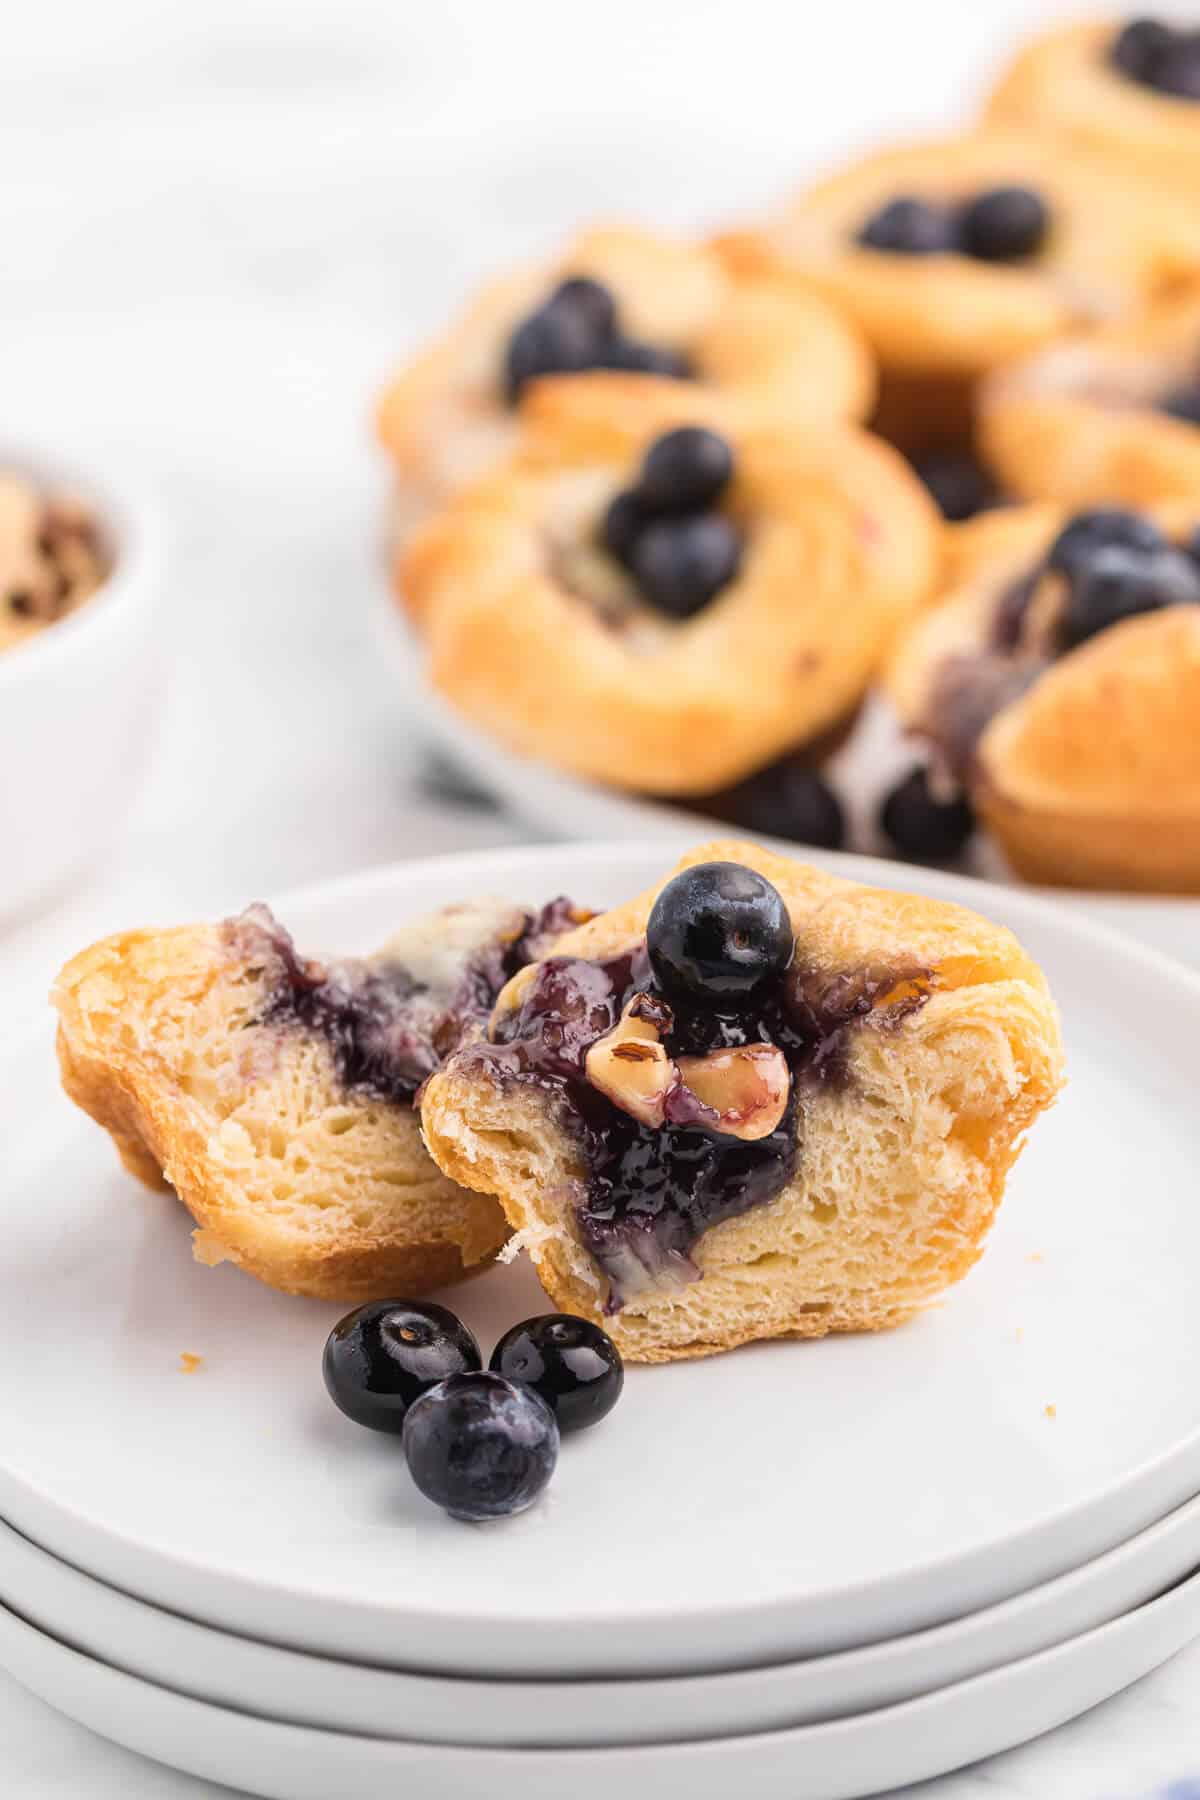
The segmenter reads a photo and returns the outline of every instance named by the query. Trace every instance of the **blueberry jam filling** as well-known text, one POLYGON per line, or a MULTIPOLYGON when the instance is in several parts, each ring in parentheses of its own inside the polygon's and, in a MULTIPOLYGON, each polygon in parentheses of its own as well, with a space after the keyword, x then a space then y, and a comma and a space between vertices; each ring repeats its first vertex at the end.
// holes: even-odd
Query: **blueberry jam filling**
POLYGON ((532 1083, 553 1101, 560 1122, 579 1144, 586 1172, 574 1204, 579 1238, 609 1280, 608 1310, 615 1311, 647 1284, 695 1279, 692 1249, 709 1228, 774 1200, 793 1176, 802 1155, 800 1087, 848 1082, 850 1033, 868 1015, 881 1027, 893 1027, 923 1004, 933 986, 930 971, 917 965, 869 964, 841 974, 813 969, 795 943, 781 897, 764 878, 735 864, 706 864, 677 876, 659 895, 643 942, 615 957, 595 962, 552 957, 542 963, 511 1009, 497 1011, 489 1039, 462 1052, 497 1081, 532 1083), (615 1042, 610 1067, 642 1069, 654 1057, 663 1076, 650 1123, 627 1092, 601 1085, 598 1055, 615 1042), (752 1078, 723 1110, 717 1088, 739 1062, 752 1078))
POLYGON ((959 254, 980 261, 1007 263, 1024 261, 1036 255, 1043 246, 1050 228, 1050 213, 1042 197, 1027 186, 1008 185, 987 189, 960 203, 935 203, 916 196, 899 196, 884 203, 860 226, 856 241, 865 248, 903 255, 959 254))
POLYGON ((739 573, 743 551, 742 535, 730 519, 715 509, 732 481, 735 470, 733 451, 719 434, 699 426, 683 426, 659 438, 646 454, 635 486, 618 493, 608 507, 599 530, 602 544, 633 578, 643 598, 657 610, 677 619, 689 618, 701 610, 739 573))
POLYGON ((509 404, 515 404, 527 382, 545 376, 608 369, 688 379, 695 373, 686 357, 676 350, 631 339, 622 331, 616 302, 606 286, 592 279, 580 276, 564 280, 543 304, 519 323, 509 339, 505 359, 505 386, 509 404))
POLYGON ((1128 79, 1162 94, 1185 100, 1200 100, 1200 32, 1176 28, 1153 17, 1139 17, 1127 23, 1110 43, 1108 55, 1110 64, 1128 79))
POLYGON ((965 784, 973 773, 979 739, 996 714, 1021 696, 1054 660, 1122 621, 1177 605, 1200 603, 1200 543, 1194 535, 1185 546, 1174 545, 1151 519, 1124 508, 1100 507, 1077 514, 1061 530, 1042 560, 1001 592, 994 605, 986 640, 981 649, 950 655, 937 667, 921 732, 933 745, 944 770, 965 784))
POLYGON ((237 957, 263 973, 269 991, 254 1025, 308 1031, 327 1042, 342 1088, 370 1093, 395 1103, 410 1104, 422 1085, 473 1028, 482 1028, 502 987, 519 970, 543 954, 555 939, 589 916, 561 897, 536 912, 507 911, 501 926, 466 949, 449 974, 440 955, 426 970, 418 958, 351 958, 325 962, 300 958, 290 935, 265 906, 254 906, 224 926, 225 939, 237 957))

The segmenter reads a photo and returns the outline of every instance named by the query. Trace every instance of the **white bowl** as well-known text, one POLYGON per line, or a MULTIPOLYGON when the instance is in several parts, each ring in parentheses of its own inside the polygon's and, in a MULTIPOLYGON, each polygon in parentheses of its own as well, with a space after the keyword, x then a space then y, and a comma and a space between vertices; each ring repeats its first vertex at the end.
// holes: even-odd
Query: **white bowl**
POLYGON ((129 808, 147 763, 147 741, 158 692, 162 637, 156 629, 155 604, 161 591, 161 559, 157 526, 150 508, 112 483, 46 454, 0 449, 0 465, 22 468, 41 484, 75 494, 95 510, 114 556, 112 574, 80 609, 0 658, 0 919, 14 917, 62 888, 97 856, 129 808))

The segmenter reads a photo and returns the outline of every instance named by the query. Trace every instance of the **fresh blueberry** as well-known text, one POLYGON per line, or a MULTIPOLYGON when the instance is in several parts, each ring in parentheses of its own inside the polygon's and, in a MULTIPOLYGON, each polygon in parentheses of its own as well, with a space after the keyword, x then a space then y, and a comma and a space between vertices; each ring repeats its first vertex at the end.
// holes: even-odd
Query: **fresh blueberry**
POLYGON ((592 340, 597 346, 605 344, 617 335, 617 307, 611 292, 603 284, 589 277, 577 276, 563 281, 551 296, 548 307, 553 310, 566 309, 576 315, 592 340))
POLYGON ((1154 84, 1156 72, 1172 43, 1175 34, 1168 25, 1154 18, 1142 17, 1126 23, 1111 45, 1110 55, 1112 63, 1131 79, 1150 85, 1154 84))
POLYGON ((640 590, 651 604, 674 617, 686 618, 702 609, 738 574, 743 544, 732 522, 718 514, 702 514, 675 519, 661 519, 650 522, 637 540, 633 556, 633 570, 640 590))
POLYGON ((1158 91, 1180 99, 1195 100, 1200 99, 1200 35, 1189 31, 1172 34, 1172 39, 1154 65, 1150 84, 1158 91))
POLYGON ((565 306, 547 305, 524 320, 515 330, 509 342, 506 360, 506 387, 510 403, 516 402, 528 381, 548 375, 577 372, 595 365, 596 346, 586 315, 565 306))
POLYGON ((976 196, 963 210, 960 220, 961 244, 968 255, 986 261, 1016 261, 1034 255, 1043 244, 1049 227, 1049 214, 1045 203, 1033 189, 1017 186, 1006 186, 988 190, 976 196))
POLYGON ((720 798, 721 809, 746 830, 828 849, 839 849, 845 841, 846 823, 844 811, 836 793, 822 777, 797 758, 785 758, 751 776, 720 798))
POLYGON ((734 467, 733 453, 725 439, 712 430, 697 426, 682 426, 660 437, 646 454, 637 486, 639 496, 647 512, 658 514, 679 514, 704 510, 715 503, 732 478, 734 467))
POLYGON ((783 898, 767 879, 750 868, 730 862, 710 862, 687 869, 668 882, 655 901, 647 926, 646 948, 653 973, 669 997, 729 1004, 748 999, 790 964, 795 936, 783 898))
POLYGON ((682 380, 691 379, 695 370, 684 352, 619 337, 606 347, 596 366, 619 371, 650 374, 682 380))
POLYGON ((530 1507, 546 1487, 557 1463, 560 1433, 553 1411, 533 1388, 515 1383, 493 1371, 454 1374, 420 1396, 409 1409, 403 1427, 403 1446, 413 1480, 424 1495, 456 1518, 477 1522, 513 1515, 530 1507))
POLYGON ((1166 541, 1160 529, 1142 514, 1115 507, 1090 509, 1073 517, 1058 535, 1047 552, 1046 567, 1073 580, 1100 549, 1115 546, 1147 552, 1163 547, 1166 541))
POLYGON ((570 1315, 554 1314, 533 1318, 511 1328, 500 1340, 492 1354, 490 1368, 513 1382, 531 1386, 554 1412, 561 1434, 597 1423, 611 1411, 620 1396, 624 1378, 621 1356, 607 1333, 590 1321, 570 1315))
POLYGON ((950 522, 961 522, 997 504, 999 497, 991 478, 972 454, 967 450, 939 449, 917 454, 912 459, 913 468, 932 496, 943 516, 950 522))
POLYGON ((923 766, 917 766, 886 795, 880 811, 880 824, 885 835, 902 856, 920 861, 938 862, 952 859, 962 852, 975 827, 974 814, 965 796, 942 801, 931 794, 927 772, 923 766))
POLYGON ((638 494, 631 490, 624 490, 617 493, 605 512, 601 534, 603 543, 613 557, 625 566, 631 566, 637 542, 647 523, 646 515, 638 494))
POLYGON ((947 209, 936 207, 916 197, 902 196, 888 201, 865 222, 858 235, 858 243, 873 249, 909 255, 924 255, 948 252, 959 248, 956 220, 947 209))
POLYGON ((1117 544, 1097 551, 1073 583, 1060 622, 1060 639, 1063 649, 1071 649, 1125 619, 1176 604, 1200 604, 1200 569, 1188 554, 1169 546, 1146 553, 1117 544))
POLYGON ((376 1430, 400 1433, 406 1413, 420 1395, 451 1374, 481 1369, 482 1359, 478 1344, 469 1329, 449 1310, 433 1303, 398 1300, 368 1303, 348 1315, 331 1331, 324 1350, 323 1371, 326 1387, 338 1407, 357 1423, 376 1430))
POLYGON ((1200 383, 1185 383, 1171 389, 1159 400, 1159 409, 1169 416, 1194 425, 1200 424, 1200 383))

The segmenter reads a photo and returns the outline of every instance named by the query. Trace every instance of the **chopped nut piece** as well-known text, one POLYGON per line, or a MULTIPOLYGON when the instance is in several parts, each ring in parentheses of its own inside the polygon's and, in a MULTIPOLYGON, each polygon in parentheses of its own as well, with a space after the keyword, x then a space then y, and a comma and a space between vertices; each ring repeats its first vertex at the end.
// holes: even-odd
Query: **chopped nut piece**
POLYGON ((766 1137, 779 1126, 786 1109, 790 1084, 789 1070, 783 1052, 770 1044, 760 1043, 712 1052, 703 1057, 681 1057, 677 1066, 685 1090, 698 1102, 702 1111, 695 1122, 748 1142, 766 1137))
POLYGON ((620 1108, 647 1126, 658 1127, 664 1123, 668 1093, 678 1080, 677 1072, 660 1039, 657 1026, 650 1018, 641 1016, 643 996, 635 995, 625 1008, 617 1025, 588 1049, 585 1067, 589 1082, 620 1108))

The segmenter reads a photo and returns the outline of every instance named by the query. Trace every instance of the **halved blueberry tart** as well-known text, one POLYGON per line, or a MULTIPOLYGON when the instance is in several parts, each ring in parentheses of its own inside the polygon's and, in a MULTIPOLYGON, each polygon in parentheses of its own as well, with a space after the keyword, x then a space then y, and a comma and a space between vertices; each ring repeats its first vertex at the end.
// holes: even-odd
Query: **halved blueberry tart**
POLYGON ((151 1188, 171 1187, 195 1219, 194 1254, 203 1264, 230 1261, 283 1291, 349 1302, 426 1291, 488 1266, 509 1234, 499 1207, 443 1178, 423 1148, 415 1100, 422 1086, 455 1046, 483 1028, 497 994, 513 974, 588 915, 559 900, 535 915, 494 900, 451 907, 403 929, 373 957, 317 960, 301 957, 286 929, 261 905, 219 925, 124 933, 91 946, 65 966, 54 987, 62 1081, 71 1098, 110 1132, 124 1166, 151 1188))
POLYGON ((566 937, 501 991, 486 1037, 464 1046, 427 1085, 422 1111, 430 1152, 453 1180, 498 1198, 556 1306, 604 1321, 624 1356, 650 1362, 707 1354, 752 1340, 898 1325, 964 1275, 979 1255, 1024 1130, 1055 1095, 1062 1077, 1058 1021, 1041 973, 1009 934, 962 909, 859 886, 735 841, 701 847, 658 887, 566 937))

